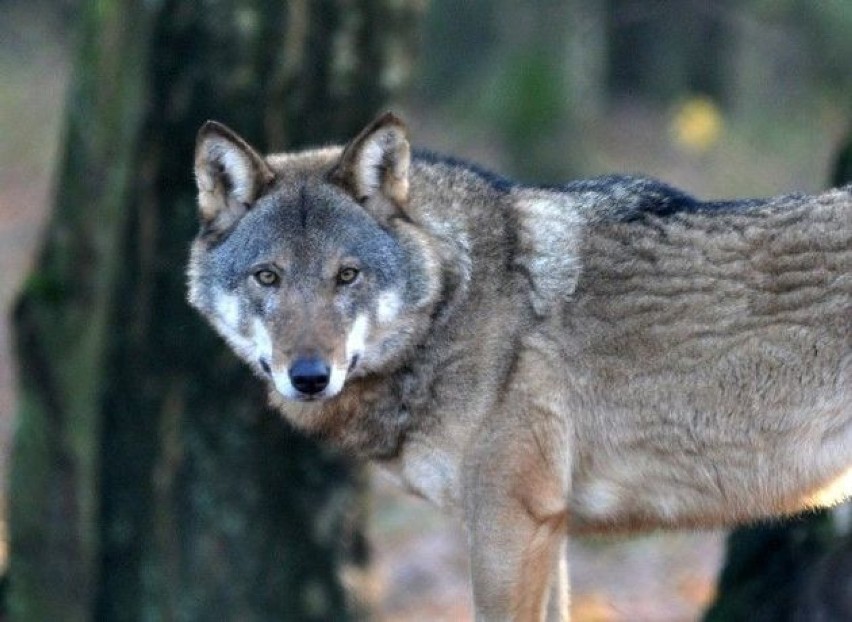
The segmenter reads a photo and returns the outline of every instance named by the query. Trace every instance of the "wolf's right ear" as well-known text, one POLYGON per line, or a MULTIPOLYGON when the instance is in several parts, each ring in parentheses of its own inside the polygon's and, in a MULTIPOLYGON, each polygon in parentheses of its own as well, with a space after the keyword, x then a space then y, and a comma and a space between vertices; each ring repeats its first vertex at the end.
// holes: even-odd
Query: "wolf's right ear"
POLYGON ((207 121, 200 129, 197 137, 195 157, 195 174, 198 191, 199 214, 204 229, 216 233, 222 233, 235 224, 247 211, 262 191, 274 179, 274 174, 266 161, 244 140, 226 126, 214 121, 207 121))

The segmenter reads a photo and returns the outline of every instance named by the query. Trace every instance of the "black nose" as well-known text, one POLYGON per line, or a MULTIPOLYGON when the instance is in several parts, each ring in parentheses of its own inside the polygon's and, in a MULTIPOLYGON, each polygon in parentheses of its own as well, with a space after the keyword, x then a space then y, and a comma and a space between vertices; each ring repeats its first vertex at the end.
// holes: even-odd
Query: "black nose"
POLYGON ((288 374, 293 385, 299 392, 310 395, 314 395, 319 393, 329 385, 330 375, 330 368, 321 359, 315 358, 304 358, 302 359, 297 359, 290 368, 288 374))

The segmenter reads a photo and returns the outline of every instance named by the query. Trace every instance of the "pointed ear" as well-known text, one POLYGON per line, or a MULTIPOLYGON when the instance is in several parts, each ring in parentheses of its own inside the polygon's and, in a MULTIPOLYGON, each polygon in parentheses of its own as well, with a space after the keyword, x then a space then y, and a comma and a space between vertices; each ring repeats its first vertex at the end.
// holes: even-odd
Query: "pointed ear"
POLYGON ((331 179, 361 203, 377 197, 388 199, 398 207, 404 207, 408 200, 409 186, 410 149, 405 123, 392 113, 386 112, 371 123, 346 146, 337 165, 331 174, 331 179))
POLYGON ((237 134, 222 124, 208 120, 199 131, 196 144, 195 161, 195 174, 198 191, 198 201, 202 227, 217 233, 225 232, 245 214, 264 188, 273 180, 274 173, 264 159, 237 134))

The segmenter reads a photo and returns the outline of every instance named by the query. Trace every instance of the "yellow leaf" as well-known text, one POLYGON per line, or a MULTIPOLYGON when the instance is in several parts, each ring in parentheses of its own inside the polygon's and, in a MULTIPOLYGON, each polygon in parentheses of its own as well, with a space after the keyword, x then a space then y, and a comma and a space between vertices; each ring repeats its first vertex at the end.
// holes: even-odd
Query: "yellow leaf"
POLYGON ((709 98, 700 96, 688 99, 675 110, 670 128, 675 143, 686 150, 695 153, 702 153, 706 151, 716 143, 720 137, 723 127, 723 120, 721 112, 717 105, 709 98))

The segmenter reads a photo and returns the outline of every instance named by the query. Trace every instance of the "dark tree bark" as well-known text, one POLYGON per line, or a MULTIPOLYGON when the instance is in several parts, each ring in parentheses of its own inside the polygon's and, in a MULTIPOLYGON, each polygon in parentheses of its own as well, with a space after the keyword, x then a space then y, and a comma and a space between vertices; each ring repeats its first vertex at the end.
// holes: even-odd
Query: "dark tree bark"
MULTIPOLYGON (((808 592, 815 587, 813 579, 818 575, 828 553, 838 547, 839 542, 831 512, 823 511, 816 514, 804 516, 775 524, 765 524, 737 529, 729 536, 726 551, 726 561, 719 582, 719 592, 716 601, 706 615, 705 622, 734 622, 738 621, 759 622, 809 622, 819 620, 827 622, 839 622, 849 617, 818 617, 816 608, 822 605, 808 596, 808 592)), ((852 576, 847 564, 847 583, 852 576)))
POLYGON ((840 186, 848 184, 852 184, 852 133, 848 134, 844 144, 841 148, 836 159, 832 174, 832 186, 840 186))
POLYGON ((17 305, 14 319, 20 383, 20 405, 10 487, 10 614, 20 620, 345 620, 354 613, 338 577, 341 564, 363 562, 364 550, 356 521, 358 472, 339 457, 292 433, 267 407, 261 387, 185 303, 184 263, 197 225, 192 168, 195 131, 207 117, 225 121, 263 150, 345 139, 368 121, 406 79, 421 0, 340 0, 276 2, 272 0, 88 0, 81 9, 81 42, 67 115, 65 144, 54 211, 36 266, 17 305))
MULTIPOLYGON (((728 538, 725 564, 720 579, 717 599, 705 616, 705 622, 845 622, 852 619, 852 533, 850 527, 852 508, 848 504, 832 512, 825 510, 772 524, 757 525, 736 530, 728 538)), ((838 155, 832 174, 831 185, 836 186, 852 183, 852 135, 838 155)))

